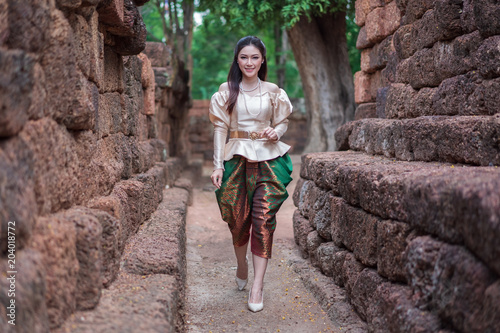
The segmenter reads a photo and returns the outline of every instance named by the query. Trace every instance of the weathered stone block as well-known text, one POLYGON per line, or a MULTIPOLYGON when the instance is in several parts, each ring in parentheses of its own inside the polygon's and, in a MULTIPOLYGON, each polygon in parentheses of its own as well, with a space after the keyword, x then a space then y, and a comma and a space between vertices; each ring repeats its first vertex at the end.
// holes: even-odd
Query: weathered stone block
POLYGON ((332 242, 322 242, 317 248, 316 253, 316 257, 318 261, 320 268, 324 275, 331 277, 334 275, 334 263, 333 258, 336 253, 342 250, 332 242))
POLYGON ((469 73, 461 75, 444 80, 437 89, 437 93, 433 96, 432 105, 432 110, 434 114, 445 115, 493 115, 499 112, 500 105, 497 96, 498 89, 500 89, 500 79, 488 80, 484 80, 476 74, 469 73))
POLYGON ((147 32, 146 27, 138 10, 132 0, 124 0, 125 4, 124 13, 124 24, 116 27, 118 31, 113 31, 117 36, 114 37, 114 43, 112 46, 113 50, 119 54, 124 56, 131 55, 136 55, 140 53, 145 49, 147 32))
POLYGON ((301 178, 299 178, 294 189, 292 197, 293 201, 295 207, 299 207, 300 199, 302 188, 304 185, 306 181, 305 179, 301 178))
POLYGON ((401 16, 400 10, 397 7, 396 3, 393 1, 383 7, 378 7, 373 10, 367 15, 366 20, 365 26, 366 28, 367 38, 372 44, 377 43, 381 41, 385 38, 393 33, 400 26, 401 16))
POLYGON ((307 237, 309 233, 313 231, 313 229, 310 225, 308 220, 301 215, 298 209, 294 213, 293 218, 293 222, 294 238, 295 242, 298 246, 304 259, 308 257, 307 244, 307 237))
MULTIPOLYGON (((100 223, 102 231, 102 236, 100 240, 101 246, 101 279, 103 287, 108 287, 116 279, 119 268, 119 262, 121 255, 119 244, 121 235, 120 221, 116 217, 105 211, 97 209, 90 209, 88 214, 92 214, 100 223)), ((105 202, 107 198, 102 198, 101 204, 105 202)))
POLYGON ((377 301, 370 304, 368 310, 368 315, 371 319, 371 323, 375 332, 440 332, 445 333, 441 330, 442 324, 437 315, 427 311, 422 310, 415 306, 412 296, 411 289, 405 286, 389 283, 383 283, 378 286, 374 296, 377 301))
POLYGON ((376 71, 385 67, 391 53, 395 51, 393 41, 393 36, 391 35, 384 39, 380 44, 376 44, 373 48, 365 49, 361 52, 361 70, 367 73, 372 73, 376 71))
MULTIPOLYGON (((332 276, 334 281, 338 286, 343 287, 345 284, 346 280, 346 275, 343 270, 344 266, 345 259, 347 254, 351 252, 343 250, 342 250, 337 252, 336 251, 333 255, 332 260, 332 276)), ((324 266, 327 267, 329 266, 324 266)))
POLYGON ((393 35, 393 43, 396 53, 400 59, 406 59, 414 54, 416 50, 414 41, 412 40, 413 32, 413 25, 409 24, 400 27, 393 35))
POLYGON ((9 34, 5 37, 7 46, 12 49, 20 49, 32 53, 38 53, 48 46, 54 29, 54 25, 50 4, 43 1, 36 1, 32 2, 24 1, 7 1, 8 5, 8 17, 9 34))
POLYGON ((486 78, 491 78, 500 76, 500 65, 498 60, 500 57, 500 36, 494 36, 484 40, 484 41, 477 51, 475 55, 477 67, 481 75, 486 78))
POLYGON ((379 118, 383 119, 386 118, 386 113, 385 111, 386 107, 387 97, 390 86, 378 89, 377 95, 376 102, 375 118, 379 118))
POLYGON ((354 77, 355 91, 355 102, 358 104, 373 102, 375 99, 372 98, 371 90, 371 75, 360 71, 355 73, 354 77))
POLYGON ((25 124, 29 117, 29 109, 31 104, 37 102, 32 100, 32 91, 34 84, 34 68, 35 62, 34 58, 23 51, 19 50, 8 50, 0 49, 0 137, 7 137, 17 134, 25 124))
POLYGON ((102 284, 101 275, 101 249, 102 227, 98 219, 87 208, 76 206, 63 213, 61 217, 74 224, 76 235, 76 255, 79 266, 75 293, 76 303, 77 310, 93 309, 98 303, 101 295, 102 284))
POLYGON ((438 42, 430 49, 424 49, 416 52, 409 60, 407 77, 402 73, 401 78, 402 82, 407 82, 411 84, 413 88, 418 89, 424 87, 434 87, 439 85, 444 79, 465 73, 473 69, 475 65, 474 60, 474 54, 481 44, 482 40, 478 32, 458 37, 450 42, 438 42))
POLYGON ((123 242, 127 240, 131 235, 135 234, 143 220, 142 221, 143 213, 143 193, 145 186, 144 184, 136 180, 123 180, 115 184, 112 194, 119 198, 121 204, 125 209, 125 218, 121 220, 122 238, 123 242))
POLYGON ((152 67, 169 67, 171 59, 171 51, 165 43, 157 42, 147 42, 146 47, 143 52, 147 55, 151 62, 152 67))
POLYGON ((355 1, 355 21, 357 25, 361 27, 365 25, 366 19, 366 17, 370 10, 370 0, 357 0, 359 1, 355 1))
POLYGON ((497 18, 500 17, 500 7, 495 0, 479 0, 473 2, 474 20, 482 36, 486 37, 500 34, 500 20, 497 18))
POLYGON ((345 203, 341 208, 341 212, 339 218, 339 233, 343 243, 347 249, 353 252, 354 256, 363 264, 367 266, 377 266, 377 229, 380 219, 359 209, 353 207, 345 203))
POLYGON ((341 268, 342 275, 342 279, 343 283, 348 295, 352 297, 357 280, 360 274, 366 267, 358 261, 351 252, 346 251, 342 264, 342 270, 341 268))
POLYGON ((32 170, 34 183, 37 185, 34 187, 38 208, 38 214, 45 214, 58 211, 63 208, 69 208, 75 201, 76 195, 78 191, 77 183, 78 161, 76 154, 71 148, 73 144, 72 138, 64 128, 51 119, 45 118, 36 121, 29 121, 24 127, 19 136, 33 156, 32 170))
POLYGON ((1 0, 0 3, 0 46, 3 46, 7 39, 9 35, 9 31, 8 10, 8 5, 7 0, 1 0))
POLYGON ((5 313, 0 310, 0 329, 4 332, 49 332, 49 321, 46 302, 46 283, 45 279, 46 273, 41 254, 30 247, 20 251, 16 248, 15 268, 18 272, 15 276, 15 298, 9 297, 8 292, 11 288, 8 271, 12 271, 6 258, 0 259, 0 271, 2 278, 0 281, 0 297, 1 309, 9 311, 5 313), (12 312, 6 307, 10 305, 10 299, 15 299, 15 308, 13 312, 15 316, 15 325, 8 324, 7 321, 12 319, 5 314, 12 312))
POLYGON ((355 115, 355 120, 363 119, 368 118, 377 118, 376 109, 376 103, 363 103, 365 104, 361 104, 356 108, 355 115))
POLYGON ((404 15, 402 18, 402 24, 410 24, 419 19, 423 16, 426 11, 433 8, 436 0, 406 0, 404 8, 404 15))
POLYGON ((186 272, 185 250, 186 242, 185 228, 188 198, 189 194, 186 190, 178 188, 164 190, 164 200, 148 221, 143 225, 138 233, 132 238, 127 246, 126 254, 123 258, 125 270, 131 273, 142 275, 151 274, 167 274, 179 276, 180 281, 184 281, 186 272))
MULTIPOLYGON (((439 310, 440 317, 450 322, 460 331, 478 332, 484 329, 484 323, 477 320, 480 316, 482 306, 485 301, 484 295, 486 290, 495 280, 495 275, 463 247, 445 244, 427 237, 419 237, 410 243, 407 252, 408 263, 407 267, 411 276, 419 276, 426 275, 425 279, 412 278, 411 286, 423 294, 416 294, 422 299, 428 300, 428 306, 439 310), (421 257, 420 253, 429 251, 431 249, 432 256, 421 257), (428 270, 422 272, 422 267, 428 270)), ((487 323, 491 323, 493 318, 485 318, 487 323)), ((498 314, 493 314, 494 318, 498 319, 498 314)))
POLYGON ((377 274, 375 270, 367 268, 364 268, 359 274, 349 294, 351 297, 351 303, 358 313, 362 319, 370 323, 374 318, 372 318, 372 314, 369 310, 370 306, 375 302, 375 297, 378 286, 382 284, 385 280, 377 274))
POLYGON ((33 154, 25 142, 16 136, 0 143, 0 249, 0 254, 7 254, 8 236, 9 226, 15 228, 16 242, 16 250, 20 250, 27 245, 32 234, 33 227, 37 210, 37 206, 35 192, 35 183, 33 177, 33 154), (15 225, 9 223, 14 221, 15 225))
POLYGON ((104 46, 104 75, 103 86, 100 90, 101 93, 109 92, 113 92, 124 93, 124 67, 122 58, 116 53, 108 46, 104 46))
MULTIPOLYGON (((193 186, 191 180, 186 178, 181 178, 177 179, 174 185, 174 187, 176 187, 184 189, 187 191, 188 191, 188 206, 191 206, 193 203, 193 186)), ((165 181, 166 183, 166 179, 165 177, 165 181)))
POLYGON ((106 0, 101 2, 97 10, 99 14, 99 20, 108 27, 112 31, 114 26, 117 28, 125 25, 124 18, 124 0, 106 0))
POLYGON ((331 209, 331 238, 336 246, 343 246, 343 238, 341 224, 341 220, 343 212, 343 208, 345 204, 345 202, 342 198, 338 197, 332 197, 330 205, 331 209))
POLYGON ((353 128, 354 123, 351 121, 341 126, 336 130, 335 134, 335 138, 337 146, 337 149, 340 151, 349 149, 349 145, 348 140, 353 128))
POLYGON ((78 67, 87 78, 96 84, 98 88, 102 87, 104 75, 104 44, 103 35, 99 30, 99 16, 97 12, 94 12, 88 22, 83 16, 74 14, 69 17, 69 22, 74 32, 75 46, 77 48, 76 57, 78 67))
POLYGON ((320 264, 319 259, 317 256, 317 249, 320 245, 322 243, 326 241, 320 236, 316 230, 314 230, 308 234, 306 242, 307 242, 307 250, 309 258, 310 261, 313 266, 320 268, 320 264))
POLYGON ((313 228, 318 231, 319 235, 326 240, 331 240, 331 235, 330 231, 331 227, 331 208, 330 206, 332 198, 331 192, 327 192, 319 188, 315 188, 313 192, 311 193, 316 199, 310 212, 309 220, 313 228))
POLYGON ((362 26, 359 31, 357 40, 356 44, 356 48, 361 49, 359 50, 364 49, 373 46, 374 43, 372 41, 368 40, 367 31, 367 30, 366 26, 362 26))
POLYGON ((38 218, 37 219, 30 246, 41 254, 41 261, 46 273, 45 277, 46 285, 45 300, 50 328, 54 328, 58 326, 76 310, 76 295, 79 266, 76 252, 77 235, 75 227, 73 223, 61 214, 57 214, 38 218))
MULTIPOLYGON (((449 164, 414 162, 410 163, 352 152, 339 152, 335 153, 304 154, 302 168, 314 169, 316 165, 320 165, 324 173, 311 173, 311 179, 327 185, 335 195, 342 196, 349 204, 361 207, 366 211, 386 219, 393 219, 406 222, 412 226, 431 234, 437 235, 442 239, 455 243, 463 243, 496 272, 500 272, 497 259, 499 249, 495 244, 499 236, 496 227, 498 223, 499 195, 496 189, 500 185, 497 168, 491 167, 456 167, 449 164)), ((438 132, 443 133, 451 129, 445 128, 438 132)))
POLYGON ((404 252, 408 243, 408 237, 411 230, 410 226, 406 223, 388 220, 384 220, 379 222, 377 229, 377 270, 378 274, 389 279, 389 280, 396 281, 406 282, 406 278, 404 264, 404 252))

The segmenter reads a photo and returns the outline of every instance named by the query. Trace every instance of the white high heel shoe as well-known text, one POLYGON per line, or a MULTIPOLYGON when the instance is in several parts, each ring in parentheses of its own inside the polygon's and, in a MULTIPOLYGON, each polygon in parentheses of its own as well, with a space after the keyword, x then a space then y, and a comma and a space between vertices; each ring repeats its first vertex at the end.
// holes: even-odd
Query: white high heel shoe
MULTIPOLYGON (((236 282, 239 290, 242 291, 245 287, 246 286, 248 281, 248 276, 247 279, 241 279, 236 276, 235 279, 236 282)), ((248 258, 246 258, 247 268, 248 266, 248 258)))
POLYGON ((248 300, 248 306, 249 310, 253 312, 257 312, 263 310, 263 300, 264 294, 262 289, 262 298, 260 303, 250 303, 251 289, 250 290, 248 300))

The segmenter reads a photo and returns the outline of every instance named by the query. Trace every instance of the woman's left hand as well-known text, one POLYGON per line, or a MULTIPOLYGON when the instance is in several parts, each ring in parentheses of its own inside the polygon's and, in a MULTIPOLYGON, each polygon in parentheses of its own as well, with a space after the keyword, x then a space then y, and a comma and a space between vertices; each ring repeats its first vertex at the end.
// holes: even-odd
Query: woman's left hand
POLYGON ((259 133, 261 138, 266 138, 272 141, 278 141, 279 138, 277 132, 272 127, 268 127, 259 133))

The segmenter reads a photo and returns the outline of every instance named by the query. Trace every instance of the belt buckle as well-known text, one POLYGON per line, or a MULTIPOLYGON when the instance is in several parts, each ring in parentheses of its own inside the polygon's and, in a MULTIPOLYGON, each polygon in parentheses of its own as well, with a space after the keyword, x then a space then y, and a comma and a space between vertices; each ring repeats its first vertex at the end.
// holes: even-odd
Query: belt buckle
POLYGON ((250 132, 249 135, 249 139, 253 140, 257 140, 259 137, 259 133, 255 132, 250 132))

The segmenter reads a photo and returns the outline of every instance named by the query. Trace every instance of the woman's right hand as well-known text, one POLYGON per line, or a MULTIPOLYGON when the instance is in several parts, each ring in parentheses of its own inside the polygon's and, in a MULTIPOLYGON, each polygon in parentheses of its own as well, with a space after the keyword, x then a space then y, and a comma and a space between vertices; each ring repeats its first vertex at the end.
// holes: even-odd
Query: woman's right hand
POLYGON ((223 169, 218 169, 214 170, 211 176, 211 178, 213 185, 220 189, 220 188, 222 181, 223 173, 223 169))

